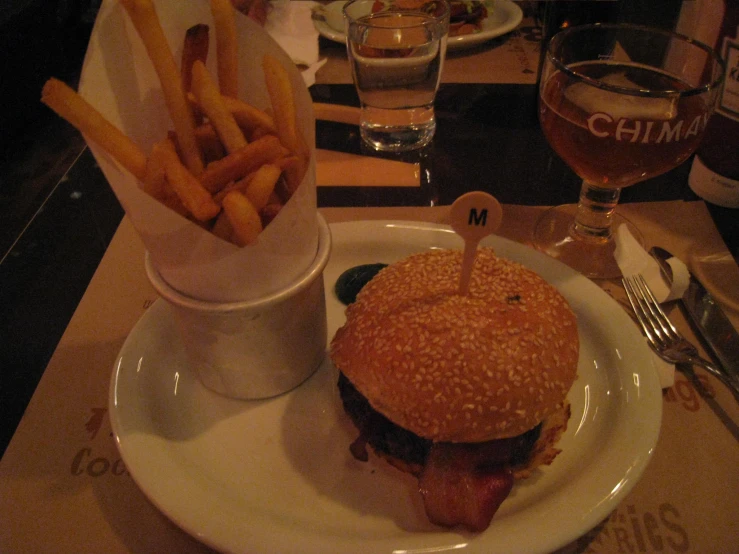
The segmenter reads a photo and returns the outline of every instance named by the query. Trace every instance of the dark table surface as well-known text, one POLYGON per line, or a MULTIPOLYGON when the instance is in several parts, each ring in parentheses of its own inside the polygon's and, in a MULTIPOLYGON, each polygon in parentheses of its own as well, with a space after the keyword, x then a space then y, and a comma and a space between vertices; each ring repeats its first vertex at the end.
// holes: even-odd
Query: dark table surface
MULTIPOLYGON (((24 125, 9 138, 0 163, 0 369, 0 456, 5 450, 45 368, 124 214, 122 209, 77 131, 45 110, 35 110, 24 125)), ((548 205, 577 201, 580 180, 552 152, 540 131, 536 113, 536 88, 532 85, 472 85, 446 84, 441 86, 436 103, 438 126, 434 142, 424 150, 400 158, 422 163, 424 177, 420 189, 396 188, 319 187, 318 206, 448 205, 459 195, 470 190, 487 190, 505 204, 548 205)), ((668 173, 623 191, 621 202, 697 199, 686 185, 690 161, 668 173)), ((356 126, 329 122, 317 122, 317 147, 355 153, 364 153, 356 126)), ((739 259, 739 219, 737 211, 708 205, 713 219, 735 259, 739 259)), ((315 85, 310 91, 316 102, 359 105, 352 85, 315 85)), ((65 79, 74 85, 76 76, 71 70, 65 79)), ((81 62, 82 48, 76 48, 72 54, 81 62)))

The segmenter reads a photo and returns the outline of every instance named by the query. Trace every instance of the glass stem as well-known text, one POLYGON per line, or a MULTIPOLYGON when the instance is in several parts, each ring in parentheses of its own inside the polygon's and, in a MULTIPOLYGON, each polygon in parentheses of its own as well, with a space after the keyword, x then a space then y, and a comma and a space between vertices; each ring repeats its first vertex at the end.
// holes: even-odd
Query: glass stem
POLYGON ((619 200, 621 189, 617 188, 602 188, 583 181, 577 210, 571 233, 585 240, 603 242, 610 240, 612 231, 611 227, 615 209, 619 200))

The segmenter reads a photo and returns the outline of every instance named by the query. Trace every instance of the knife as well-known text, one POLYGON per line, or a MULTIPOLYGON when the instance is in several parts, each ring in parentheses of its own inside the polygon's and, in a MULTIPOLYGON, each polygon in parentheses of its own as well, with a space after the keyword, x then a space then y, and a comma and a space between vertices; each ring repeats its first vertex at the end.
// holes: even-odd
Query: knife
MULTIPOLYGON (((691 273, 689 283, 683 296, 680 300, 694 326, 724 370, 734 381, 739 382, 739 335, 719 305, 701 283, 691 273)), ((649 252, 655 258, 668 282, 672 283, 672 269, 666 261, 674 256, 661 247, 652 247, 649 252)))

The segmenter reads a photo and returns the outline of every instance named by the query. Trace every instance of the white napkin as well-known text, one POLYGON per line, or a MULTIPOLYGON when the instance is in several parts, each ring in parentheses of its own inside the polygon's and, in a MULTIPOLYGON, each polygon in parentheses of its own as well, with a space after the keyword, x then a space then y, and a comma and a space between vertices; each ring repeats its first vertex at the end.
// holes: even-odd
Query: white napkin
POLYGON ((312 86, 316 81, 316 73, 321 67, 327 63, 328 59, 325 58, 311 65, 307 68, 301 72, 304 81, 307 87, 312 86))
POLYGON ((315 83, 315 73, 326 61, 319 62, 318 32, 312 22, 312 8, 318 3, 311 1, 274 0, 271 5, 264 28, 267 32, 286 52, 295 64, 309 66, 303 73, 303 77, 307 87, 315 83))
MULTIPOLYGON (((647 252, 642 247, 629 231, 627 225, 621 225, 616 230, 615 237, 616 249, 614 255, 623 275, 628 277, 639 273, 644 277, 655 296, 660 303, 681 298, 687 288, 690 278, 688 270, 685 264, 677 258, 673 257, 666 261, 672 267, 673 281, 671 287, 663 276, 656 260, 647 252)), ((675 382, 674 365, 663 360, 652 352, 652 362, 658 375, 662 388, 670 388, 675 382)))

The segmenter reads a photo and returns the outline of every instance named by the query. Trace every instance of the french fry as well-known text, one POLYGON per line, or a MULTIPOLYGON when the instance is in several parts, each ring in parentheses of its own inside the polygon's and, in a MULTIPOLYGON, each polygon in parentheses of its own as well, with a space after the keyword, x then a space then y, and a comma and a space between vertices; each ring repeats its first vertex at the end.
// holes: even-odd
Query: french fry
POLYGON ((275 164, 283 170, 283 177, 276 188, 281 198, 286 202, 295 192, 300 184, 305 171, 305 166, 304 159, 292 154, 291 154, 276 161, 275 164))
POLYGON ((241 179, 230 183, 212 196, 217 203, 222 204, 224 196, 233 191, 237 191, 247 196, 257 210, 260 210, 269 203, 281 203, 282 199, 275 189, 277 183, 279 182, 282 171, 278 163, 267 163, 247 175, 241 179))
POLYGON ((196 220, 205 221, 212 219, 220 212, 220 207, 198 181, 179 160, 174 145, 171 141, 164 141, 166 148, 161 148, 168 182, 183 204, 196 220))
POLYGON ((283 145, 292 152, 300 154, 301 146, 297 126, 296 109, 293 99, 293 90, 287 72, 282 64, 274 57, 266 54, 263 59, 263 68, 266 86, 269 95, 278 136, 283 145))
POLYGON ((259 213, 261 218, 263 227, 266 227, 270 223, 271 223, 281 210, 284 205, 279 202, 269 202, 265 207, 261 209, 259 213))
POLYGON ((299 157, 296 163, 291 165, 284 170, 286 190, 288 198, 292 196, 296 192, 302 181, 306 173, 309 161, 303 157, 299 157))
POLYGON ((287 186, 291 195, 300 185, 309 163, 309 150, 298 128, 297 115, 292 86, 286 69, 276 58, 270 55, 265 55, 263 59, 263 69, 266 85, 272 106, 275 123, 280 140, 285 147, 298 156, 300 162, 293 167, 285 170, 287 186))
POLYGON ((271 133, 266 129, 262 127, 258 127, 251 132, 248 137, 249 141, 255 141, 265 136, 270 135, 276 135, 275 133, 271 133))
POLYGON ((291 197, 291 191, 290 191, 285 178, 285 172, 283 172, 283 176, 277 181, 275 188, 275 193, 278 197, 281 203, 286 203, 291 197))
POLYGON ((221 142, 213 127, 210 123, 206 123, 196 128, 196 136, 200 148, 205 158, 208 162, 220 159, 226 155, 226 151, 221 142))
POLYGON ((142 149, 127 136, 105 118, 89 103, 70 87, 58 79, 50 78, 43 87, 41 101, 93 141, 97 143, 138 179, 143 179, 146 173, 146 155, 142 149))
POLYGON ((233 228, 233 235, 238 245, 243 246, 247 245, 255 241, 262 229, 261 219, 257 211, 246 196, 237 191, 232 191, 224 197, 223 204, 223 208, 233 228))
POLYGON ((167 108, 173 123, 185 164, 194 175, 199 175, 203 170, 203 163, 195 136, 193 115, 183 89, 180 74, 151 0, 121 0, 145 47, 159 79, 167 108))
MULTIPOLYGON (((277 135, 277 130, 275 126, 274 119, 266 112, 242 100, 221 95, 222 102, 231 113, 239 126, 245 134, 251 135, 258 131, 259 135, 253 139, 255 140, 267 134, 277 135)), ((202 113, 202 110, 195 95, 189 91, 187 96, 192 108, 196 115, 202 113)))
POLYGON ((275 190, 282 201, 286 203, 290 199, 297 189, 300 184, 304 171, 303 160, 297 156, 291 154, 280 159, 274 162, 282 171, 282 178, 279 179, 276 185, 275 190))
POLYGON ((223 96, 223 102, 231 113, 239 126, 244 130, 248 132, 252 132, 258 129, 263 129, 268 134, 277 135, 277 130, 273 118, 265 112, 239 99, 226 96, 223 96))
POLYGON ((290 154, 273 162, 283 171, 289 171, 293 167, 300 163, 300 159, 296 155, 290 154))
POLYGON ((280 168, 272 164, 265 164, 255 171, 245 191, 245 195, 256 209, 260 210, 266 206, 274 190, 276 184, 282 172, 280 168))
POLYGON ((217 203, 222 204, 224 196, 233 191, 237 191, 244 194, 256 172, 256 171, 250 173, 241 179, 230 183, 213 195, 213 198, 217 203))
POLYGON ((168 157, 172 147, 172 143, 168 138, 153 144, 147 163, 147 173, 142 183, 143 190, 159 201, 164 205, 184 217, 188 216, 189 212, 180 199, 168 181, 166 166, 168 157))
POLYGON ((261 138, 219 160, 210 163, 198 178, 207 191, 211 193, 216 193, 229 183, 240 179, 266 163, 271 163, 285 156, 287 152, 277 137, 269 135, 261 138))
POLYGON ((166 185, 167 187, 165 156, 162 155, 161 149, 162 147, 160 143, 156 143, 153 147, 146 164, 146 171, 141 184, 142 190, 160 202, 164 202, 166 194, 166 185))
POLYGON ((211 9, 215 26, 218 74, 218 81, 221 94, 236 98, 238 94, 238 46, 234 10, 231 0, 211 0, 211 9))
POLYGON ((192 91, 198 101, 199 105, 210 121, 224 146, 230 154, 248 145, 244 135, 231 113, 223 103, 221 95, 202 61, 197 60, 193 63, 192 72, 192 91))
POLYGON ((184 91, 190 91, 191 87, 192 73, 192 66, 195 61, 200 60, 205 64, 209 49, 209 27, 205 24, 195 24, 186 31, 181 60, 181 72, 182 86, 184 91))
POLYGON ((222 211, 217 218, 215 223, 211 229, 211 232, 216 236, 228 242, 233 242, 233 227, 225 211, 222 211))

